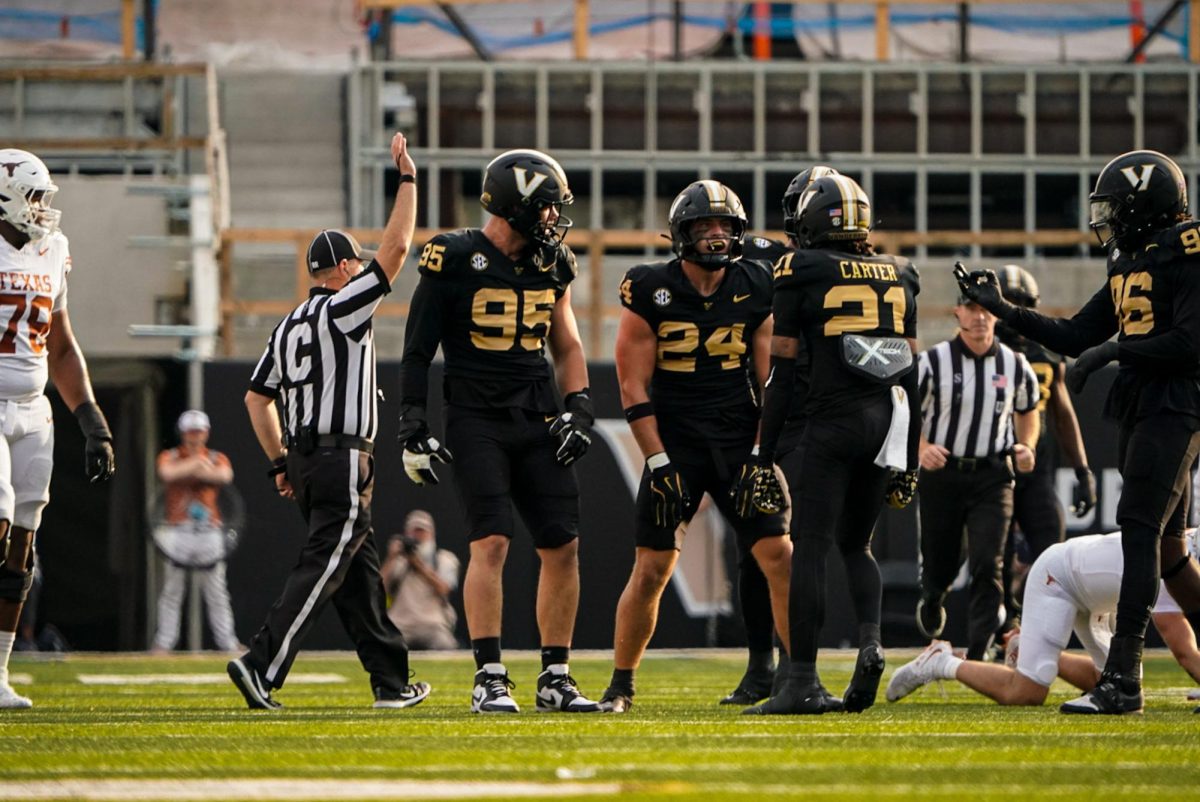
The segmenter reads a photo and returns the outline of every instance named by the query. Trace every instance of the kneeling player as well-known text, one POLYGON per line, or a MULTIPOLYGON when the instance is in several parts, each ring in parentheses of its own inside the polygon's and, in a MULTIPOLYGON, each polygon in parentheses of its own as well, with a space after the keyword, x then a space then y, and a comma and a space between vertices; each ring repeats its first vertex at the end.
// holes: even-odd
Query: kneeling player
MULTIPOLYGON (((947 641, 934 641, 921 655, 895 672, 887 688, 887 700, 895 702, 935 679, 954 679, 1003 705, 1042 705, 1056 676, 1087 692, 1096 686, 1108 655, 1123 572, 1121 534, 1078 537, 1049 547, 1031 568, 1026 587, 1023 619, 1014 667, 955 658, 947 641), (1089 655, 1064 653, 1073 630, 1089 655)), ((1160 588, 1157 602, 1152 612, 1153 621, 1180 665, 1200 684, 1200 655, 1192 628, 1164 586, 1160 588)), ((1073 700, 1062 705, 1062 713, 1095 712, 1073 700)), ((1191 529, 1188 536, 1193 560, 1197 550, 1197 532, 1191 529)))

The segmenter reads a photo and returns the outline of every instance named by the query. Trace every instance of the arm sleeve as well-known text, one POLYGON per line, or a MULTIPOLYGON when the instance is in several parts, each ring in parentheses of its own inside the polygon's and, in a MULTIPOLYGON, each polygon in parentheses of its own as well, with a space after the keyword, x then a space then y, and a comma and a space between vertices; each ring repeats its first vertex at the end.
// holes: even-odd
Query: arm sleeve
POLYGON ((265 350, 252 374, 250 385, 250 389, 261 395, 272 398, 278 397, 282 376, 276 360, 276 341, 279 331, 278 326, 272 333, 265 350))
POLYGON ((1118 346, 1118 359, 1121 364, 1155 371, 1172 372, 1193 368, 1197 365, 1200 346, 1200 314, 1196 308, 1200 301, 1200 265, 1186 264, 1176 272, 1175 291, 1171 294, 1173 322, 1170 329, 1160 334, 1121 341, 1118 346))
POLYGON ((763 408, 761 414, 761 426, 759 452, 761 457, 773 462, 779 440, 791 406, 794 391, 796 359, 772 355, 771 360, 771 369, 765 388, 763 408))
POLYGON ((776 282, 773 306, 774 322, 774 335, 779 336, 801 339, 803 332, 800 323, 800 300, 797 287, 791 282, 784 284, 776 282))
POLYGON ((419 281, 411 299, 409 316, 406 324, 404 350, 401 362, 401 400, 403 404, 426 405, 428 394, 428 370, 440 344, 446 304, 445 291, 442 282, 423 275, 419 281))
POLYGON ((350 281, 329 300, 328 313, 331 321, 342 333, 347 334, 361 328, 371 318, 383 297, 390 292, 391 288, 386 275, 377 261, 373 260, 368 268, 350 281))
POLYGON ((1017 412, 1023 413, 1036 409, 1040 396, 1040 386, 1037 378, 1024 354, 1014 352, 1017 360, 1017 385, 1014 400, 1014 407, 1017 412))
POLYGON ((1107 283, 1071 319, 1048 317, 1030 309, 1018 308, 1007 322, 1020 333, 1057 352, 1068 356, 1077 357, 1086 349, 1106 341, 1117 331, 1118 321, 1107 283))

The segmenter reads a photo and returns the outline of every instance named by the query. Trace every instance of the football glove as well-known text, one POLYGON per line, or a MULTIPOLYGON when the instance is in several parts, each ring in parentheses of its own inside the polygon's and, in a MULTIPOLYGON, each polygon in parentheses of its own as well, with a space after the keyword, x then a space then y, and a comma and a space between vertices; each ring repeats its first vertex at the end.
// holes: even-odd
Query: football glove
POLYGON ((741 518, 750 519, 759 513, 774 514, 782 511, 786 506, 786 496, 775 472, 775 465, 753 452, 751 457, 743 466, 739 476, 735 481, 730 493, 736 514, 741 518))
POLYGON ((999 281, 994 271, 988 270, 968 272, 961 262, 956 262, 953 270, 953 274, 958 283, 962 297, 986 309, 1001 320, 1007 321, 1018 309, 1004 298, 999 281))
POLYGON ((686 509, 690 504, 690 499, 681 475, 670 462, 665 452, 660 452, 648 458, 646 464, 650 474, 650 488, 655 525, 661 528, 673 530, 682 522, 686 509))
POLYGON ((1071 511, 1077 517, 1082 517, 1095 507, 1097 500, 1097 492, 1095 476, 1088 467, 1080 467, 1075 470, 1077 482, 1073 491, 1071 511))
POLYGON ((555 418, 550 424, 549 433, 560 438, 560 445, 556 453, 556 460, 561 466, 566 467, 572 464, 586 453, 591 443, 591 432, 594 421, 594 412, 587 388, 581 391, 570 393, 564 398, 565 411, 555 418))
POLYGON ((93 483, 107 480, 115 471, 115 458, 112 446, 113 437, 103 413, 94 401, 86 401, 73 411, 86 438, 85 451, 85 474, 93 483))
POLYGON ((1065 382, 1071 392, 1077 394, 1081 392, 1091 374, 1117 358, 1118 354, 1118 345, 1116 341, 1109 341, 1084 351, 1066 371, 1065 382))
POLYGON ((908 506, 915 498, 918 482, 918 471, 914 469, 905 471, 890 470, 884 498, 889 506, 896 509, 902 509, 908 506))
POLYGON ((440 481, 433 469, 433 462, 448 464, 453 462, 453 454, 431 435, 424 417, 424 408, 408 405, 402 407, 399 438, 404 450, 403 461, 406 475, 417 485, 436 485, 440 481))

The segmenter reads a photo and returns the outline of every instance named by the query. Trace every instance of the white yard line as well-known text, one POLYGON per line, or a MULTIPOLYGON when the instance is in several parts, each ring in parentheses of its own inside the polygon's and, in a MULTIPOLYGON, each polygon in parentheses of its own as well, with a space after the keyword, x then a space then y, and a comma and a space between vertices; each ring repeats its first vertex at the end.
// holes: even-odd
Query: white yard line
MULTIPOLYGON (((207 673, 115 674, 78 674, 77 679, 82 685, 152 685, 158 684, 181 685, 194 685, 227 684, 230 678, 224 673, 207 673)), ((334 673, 298 673, 289 675, 288 684, 334 684, 347 682, 346 676, 334 673)))
POLYGON ((223 779, 135 780, 79 779, 74 780, 11 782, 0 783, 0 799, 5 800, 140 800, 163 799, 197 801, 238 799, 257 800, 366 800, 471 799, 528 797, 535 798, 604 795, 616 795, 622 788, 618 783, 567 783, 374 780, 223 779))

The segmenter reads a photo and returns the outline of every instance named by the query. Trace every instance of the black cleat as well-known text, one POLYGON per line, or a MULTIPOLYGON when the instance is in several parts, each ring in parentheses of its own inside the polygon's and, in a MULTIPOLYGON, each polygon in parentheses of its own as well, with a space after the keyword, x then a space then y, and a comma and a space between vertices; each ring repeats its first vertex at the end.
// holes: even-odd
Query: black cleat
POLYGON ((843 699, 834 695, 825 688, 822 684, 818 684, 818 689, 821 695, 826 712, 844 712, 844 704, 843 699))
POLYGON ((1093 690, 1076 699, 1063 703, 1060 707, 1060 713, 1073 714, 1108 715, 1142 714, 1144 705, 1144 701, 1140 682, 1133 678, 1114 672, 1104 672, 1093 690))
POLYGON ((768 698, 772 695, 774 682, 779 673, 778 671, 755 671, 747 670, 736 688, 718 703, 722 705, 730 705, 749 706, 768 698))
POLYGON ((760 705, 743 710, 742 715, 819 715, 830 711, 825 702, 827 691, 818 683, 797 689, 789 682, 778 695, 772 697, 760 705))
POLYGON ((874 704, 885 663, 882 648, 875 643, 860 650, 853 676, 843 696, 843 705, 845 712, 860 713, 874 704))
POLYGON ((270 688, 257 670, 248 664, 243 657, 230 661, 227 665, 227 672, 233 682, 243 696, 249 708, 254 709, 275 710, 280 709, 284 706, 270 697, 270 688))
POLYGON ((600 709, 604 712, 620 714, 626 713, 632 708, 632 692, 610 686, 604 693, 599 703, 600 709))

